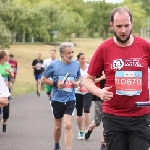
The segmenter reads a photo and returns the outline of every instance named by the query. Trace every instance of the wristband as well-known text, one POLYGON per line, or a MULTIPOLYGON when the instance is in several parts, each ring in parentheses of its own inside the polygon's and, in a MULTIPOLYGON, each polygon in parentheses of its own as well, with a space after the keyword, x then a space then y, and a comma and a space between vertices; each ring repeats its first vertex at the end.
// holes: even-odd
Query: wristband
POLYGON ((53 82, 53 86, 57 87, 58 82, 53 82))

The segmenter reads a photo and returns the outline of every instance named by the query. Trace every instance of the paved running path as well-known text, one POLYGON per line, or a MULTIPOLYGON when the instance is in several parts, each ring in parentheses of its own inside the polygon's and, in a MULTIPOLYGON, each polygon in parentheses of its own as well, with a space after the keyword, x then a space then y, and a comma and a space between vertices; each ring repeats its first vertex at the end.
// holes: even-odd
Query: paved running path
MULTIPOLYGON (((7 131, 6 133, 2 133, 2 127, 0 124, 0 150, 53 150, 54 143, 53 138, 53 119, 49 103, 49 101, 45 93, 43 92, 39 98, 35 93, 14 97, 10 102, 10 117, 8 121, 7 122, 7 131)), ((72 150, 99 150, 100 148, 100 143, 102 132, 102 128, 101 126, 95 129, 91 137, 88 141, 84 140, 79 140, 77 139, 77 135, 78 129, 76 124, 75 115, 73 118, 73 131, 74 135, 73 146, 72 150)), ((64 141, 64 129, 62 129, 62 137, 60 142, 62 150, 65 150, 64 141)), ((93 118, 94 116, 94 102, 91 111, 91 117, 93 118)))

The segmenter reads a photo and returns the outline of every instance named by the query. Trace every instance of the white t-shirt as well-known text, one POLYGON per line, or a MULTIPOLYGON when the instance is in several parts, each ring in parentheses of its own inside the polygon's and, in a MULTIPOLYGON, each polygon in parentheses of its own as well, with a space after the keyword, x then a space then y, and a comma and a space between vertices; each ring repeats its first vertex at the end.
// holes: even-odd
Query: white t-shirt
MULTIPOLYGON (((42 65, 42 69, 43 67, 46 71, 46 68, 54 61, 58 59, 53 60, 50 58, 46 59, 45 59, 42 65)), ((50 77, 50 79, 51 79, 51 78, 50 77)))
MULTIPOLYGON (((83 81, 86 75, 88 70, 89 64, 86 64, 86 66, 87 66, 85 70, 82 70, 80 67, 81 78, 82 76, 82 81, 83 81)), ((85 95, 87 93, 89 92, 85 89, 83 89, 82 93, 80 87, 79 87, 75 89, 75 93, 77 93, 85 95), (84 92, 84 90, 85 90, 85 91, 84 92)))
POLYGON ((8 88, 5 83, 0 73, 0 97, 8 97, 12 94, 10 94, 8 88))
POLYGON ((42 65, 43 68, 45 69, 51 64, 52 60, 51 58, 47 58, 49 59, 45 59, 42 65))

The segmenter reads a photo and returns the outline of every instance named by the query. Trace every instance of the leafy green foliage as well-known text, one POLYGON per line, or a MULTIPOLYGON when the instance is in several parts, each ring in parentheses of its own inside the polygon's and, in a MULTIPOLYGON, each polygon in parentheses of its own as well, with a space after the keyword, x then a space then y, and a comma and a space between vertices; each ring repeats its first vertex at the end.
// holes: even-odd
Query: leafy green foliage
POLYGON ((11 42, 11 40, 12 36, 10 32, 6 27, 4 24, 0 23, 0 49, 3 49, 7 47, 8 48, 11 42))
MULTIPOLYGON (((64 40, 71 40, 72 34, 73 34, 79 37, 86 33, 91 37, 97 32, 99 36, 105 39, 110 35, 111 31, 109 25, 110 19, 109 21, 109 16, 112 9, 120 5, 129 7, 133 13, 133 24, 134 22, 133 32, 136 34, 140 34, 140 28, 146 24, 142 23, 148 18, 150 10, 150 5, 148 5, 150 2, 146 0, 140 1, 142 0, 124 0, 124 3, 118 4, 106 3, 105 0, 97 1, 89 1, 86 3, 82 0, 40 0, 0 0, 0 18, 3 23, 3 29, 4 27, 9 31, 10 35, 16 33, 16 36, 21 38, 24 34, 28 40, 33 37, 37 40, 41 41, 46 42, 50 41, 53 37, 51 33, 55 30, 59 31, 59 37, 64 37, 63 41, 64 40)), ((2 29, 1 35, 4 34, 2 29)))

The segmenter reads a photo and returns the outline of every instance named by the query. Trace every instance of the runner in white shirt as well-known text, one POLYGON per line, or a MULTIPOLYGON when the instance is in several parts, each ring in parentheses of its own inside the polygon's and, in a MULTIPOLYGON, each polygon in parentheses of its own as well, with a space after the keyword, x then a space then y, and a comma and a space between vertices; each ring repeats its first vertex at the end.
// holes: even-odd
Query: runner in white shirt
MULTIPOLYGON (((88 91, 83 85, 83 83, 81 83, 79 88, 76 88, 75 94, 76 96, 76 102, 77 118, 77 123, 79 130, 78 135, 78 139, 83 140, 84 138, 84 130, 86 133, 90 124, 90 108, 92 103, 93 95, 90 93, 88 91), (84 123, 84 127, 83 129, 83 125, 84 123)), ((86 63, 85 55, 83 53, 79 53, 77 56, 77 61, 79 62, 80 66, 80 71, 82 79, 82 81, 83 81, 86 75, 88 70, 89 64, 86 63)))
POLYGON ((5 83, 1 75, 0 76, 0 108, 4 107, 4 106, 8 105, 8 98, 10 95, 9 90, 8 92, 8 88, 5 83))
MULTIPOLYGON (((0 73, 0 111, 2 111, 1 109, 3 109, 1 108, 8 105, 8 98, 10 95, 9 90, 8 92, 8 88, 5 83, 3 78, 2 77, 0 73)), ((2 117, 1 115, 1 112, 0 113, 0 121, 2 117)))
MULTIPOLYGON (((50 50, 50 58, 44 60, 43 64, 42 65, 42 69, 43 67, 45 71, 46 69, 53 61, 57 60, 56 57, 56 50, 50 50)), ((48 96, 49 97, 50 97, 52 88, 53 87, 49 85, 45 85, 45 89, 48 96)))

